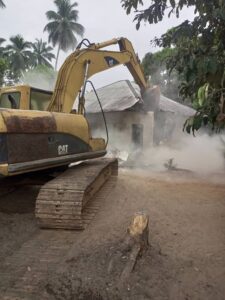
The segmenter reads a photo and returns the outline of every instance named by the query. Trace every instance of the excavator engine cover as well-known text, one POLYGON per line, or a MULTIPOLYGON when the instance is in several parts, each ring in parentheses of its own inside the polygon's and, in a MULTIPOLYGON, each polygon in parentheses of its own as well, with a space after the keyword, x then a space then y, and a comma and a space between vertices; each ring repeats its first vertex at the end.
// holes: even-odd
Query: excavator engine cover
POLYGON ((83 115, 54 113, 35 111, 13 110, 1 110, 0 115, 0 139, 1 143, 0 152, 0 174, 3 176, 14 175, 22 173, 64 165, 68 165, 73 162, 106 155, 104 139, 90 139, 89 134, 89 128, 87 122, 83 115))

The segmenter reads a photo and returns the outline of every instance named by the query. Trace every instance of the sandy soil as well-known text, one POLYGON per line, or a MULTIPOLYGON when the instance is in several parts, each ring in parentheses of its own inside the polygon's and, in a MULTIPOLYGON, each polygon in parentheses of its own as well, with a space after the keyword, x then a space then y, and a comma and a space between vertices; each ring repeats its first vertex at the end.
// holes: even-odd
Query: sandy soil
MULTIPOLYGON (((85 231, 74 233, 72 245, 54 267, 39 275, 43 277, 39 282, 39 291, 32 297, 12 299, 141 299, 151 299, 218 300, 225 299, 225 178, 221 174, 219 184, 215 177, 201 179, 196 177, 191 173, 180 172, 155 174, 136 170, 121 170, 115 188, 103 202, 101 209, 85 231), (128 253, 121 256, 117 255, 131 218, 135 212, 144 210, 150 215, 149 234, 150 247, 138 260, 134 270, 125 286, 120 287, 120 275, 126 263, 128 253), (114 256, 118 258, 109 273, 109 263, 114 256)), ((5 261, 16 255, 23 246, 40 232, 35 223, 33 212, 35 199, 37 192, 36 188, 20 188, 0 198, 0 283, 2 271, 5 267, 5 261)), ((4 284, 0 285, 0 295, 5 293, 4 284)), ((59 236, 66 234, 63 230, 59 236)))

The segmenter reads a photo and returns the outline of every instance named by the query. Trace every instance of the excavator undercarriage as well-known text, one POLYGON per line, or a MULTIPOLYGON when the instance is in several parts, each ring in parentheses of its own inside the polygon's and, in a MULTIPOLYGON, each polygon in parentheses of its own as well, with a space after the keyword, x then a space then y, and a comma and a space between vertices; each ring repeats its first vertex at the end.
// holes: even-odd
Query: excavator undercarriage
POLYGON ((82 230, 86 227, 93 218, 101 205, 102 201, 113 189, 116 183, 118 172, 118 160, 115 158, 97 158, 70 165, 69 168, 65 166, 7 177, 1 179, 0 184, 0 197, 4 197, 5 195, 25 186, 29 186, 40 187, 39 191, 36 198, 35 207, 35 217, 40 228, 59 229, 82 230))
POLYGON ((103 158, 101 159, 95 159, 70 168, 54 179, 42 186, 36 201, 36 206, 35 213, 38 223, 41 228, 81 229, 85 229, 85 227, 93 217, 95 215, 97 208, 95 204, 96 202, 95 196, 104 184, 108 181, 114 181, 117 176, 118 168, 118 163, 117 159, 111 159, 103 158))

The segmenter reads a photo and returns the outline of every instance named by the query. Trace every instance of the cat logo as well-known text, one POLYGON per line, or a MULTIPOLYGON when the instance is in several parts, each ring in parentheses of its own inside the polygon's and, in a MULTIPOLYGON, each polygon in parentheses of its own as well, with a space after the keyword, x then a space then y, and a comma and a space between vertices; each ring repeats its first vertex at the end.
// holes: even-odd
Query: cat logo
POLYGON ((63 155, 68 154, 68 145, 59 145, 58 148, 58 155, 63 155))

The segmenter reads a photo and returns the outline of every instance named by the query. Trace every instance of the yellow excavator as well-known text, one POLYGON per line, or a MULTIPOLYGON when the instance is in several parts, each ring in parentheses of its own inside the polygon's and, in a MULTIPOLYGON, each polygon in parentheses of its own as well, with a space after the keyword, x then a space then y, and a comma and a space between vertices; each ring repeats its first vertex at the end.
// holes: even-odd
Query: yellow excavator
POLYGON ((95 159, 106 155, 106 141, 102 138, 92 138, 90 129, 85 114, 85 91, 88 78, 97 73, 124 64, 129 70, 140 87, 142 93, 147 89, 147 83, 138 59, 130 42, 125 38, 119 38, 101 43, 91 43, 85 39, 78 46, 75 52, 66 59, 59 71, 55 87, 53 92, 34 88, 26 85, 1 88, 0 95, 0 176, 5 177, 64 166, 79 161, 94 159, 80 167, 74 167, 64 170, 60 175, 44 184, 40 190, 36 203, 36 216, 41 227, 49 228, 82 229, 85 224, 85 208, 88 202, 109 177, 117 174, 117 159, 95 159), (119 44, 119 51, 101 50, 106 47, 115 44, 119 44), (78 98, 78 110, 73 110, 74 102, 78 98))

